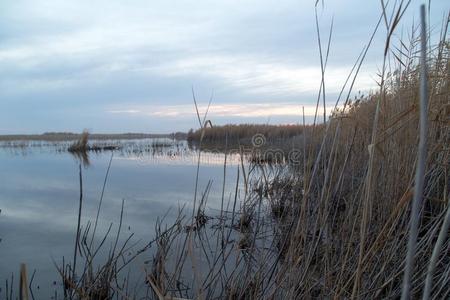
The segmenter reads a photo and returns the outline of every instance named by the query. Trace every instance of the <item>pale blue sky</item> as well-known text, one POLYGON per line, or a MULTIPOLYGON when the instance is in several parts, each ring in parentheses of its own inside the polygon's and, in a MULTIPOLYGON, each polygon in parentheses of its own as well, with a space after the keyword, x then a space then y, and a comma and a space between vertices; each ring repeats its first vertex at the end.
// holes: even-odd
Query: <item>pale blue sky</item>
MULTIPOLYGON (((198 125, 190 91, 193 85, 202 110, 206 105, 213 90, 214 96, 210 117, 215 124, 242 122, 294 123, 301 121, 301 106, 305 106, 308 115, 312 114, 320 83, 320 65, 314 19, 314 1, 224 0, 207 1, 203 0, 144 0, 121 1, 1 0, 0 6, 0 133, 40 133, 46 131, 80 131, 85 128, 95 132, 160 132, 185 131, 198 125)), ((326 80, 329 105, 333 102, 351 67, 376 24, 380 11, 380 1, 335 0, 326 2, 319 9, 319 18, 324 41, 334 15, 334 31, 326 80)), ((382 27, 361 71, 355 90, 367 90, 375 86, 376 72, 381 63, 385 31, 382 27)), ((432 1, 431 25, 439 25, 443 14, 449 10, 448 1, 432 1)), ((421 1, 413 1, 403 24, 405 34, 413 19, 417 17, 421 1)))

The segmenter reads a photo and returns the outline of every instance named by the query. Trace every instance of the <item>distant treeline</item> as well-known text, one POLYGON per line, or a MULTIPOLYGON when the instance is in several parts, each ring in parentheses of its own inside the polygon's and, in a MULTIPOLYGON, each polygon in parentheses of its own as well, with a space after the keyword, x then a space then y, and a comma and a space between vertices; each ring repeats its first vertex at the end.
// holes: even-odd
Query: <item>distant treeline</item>
MULTIPOLYGON (((203 137, 202 142, 207 143, 223 143, 234 144, 238 143, 243 144, 249 144, 252 142, 252 138, 262 135, 265 140, 265 142, 270 143, 285 142, 302 136, 304 132, 310 130, 311 126, 305 126, 297 124, 295 125, 278 125, 256 124, 243 124, 235 125, 230 124, 222 126, 214 126, 211 128, 206 128, 203 137)), ((202 129, 195 130, 191 129, 187 135, 188 142, 199 142, 202 134, 202 129)))
MULTIPOLYGON (((42 134, 22 135, 18 134, 4 135, 0 135, 0 141, 16 141, 20 140, 53 141, 65 141, 80 140, 82 133, 60 132, 47 132, 42 134)), ((108 140, 131 139, 158 138, 186 139, 187 133, 177 132, 176 133, 164 134, 135 133, 108 134, 90 134, 90 139, 99 140, 108 140)))

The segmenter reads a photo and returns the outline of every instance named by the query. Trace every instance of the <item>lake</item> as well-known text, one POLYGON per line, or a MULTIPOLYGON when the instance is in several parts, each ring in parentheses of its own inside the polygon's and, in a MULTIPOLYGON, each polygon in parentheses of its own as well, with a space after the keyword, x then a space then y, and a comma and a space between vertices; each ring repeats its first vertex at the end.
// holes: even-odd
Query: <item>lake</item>
MULTIPOLYGON (((79 205, 79 160, 65 150, 68 143, 22 142, 18 144, 5 144, 0 146, 0 275, 1 299, 6 290, 5 281, 17 288, 20 263, 26 263, 29 279, 35 270, 32 285, 33 294, 36 299, 48 298, 61 290, 61 280, 54 263, 61 266, 63 257, 70 262, 73 256, 79 205)), ((106 242, 106 251, 110 248, 119 224, 122 203, 124 199, 124 209, 120 240, 124 241, 133 232, 131 244, 136 243, 133 249, 139 249, 154 238, 154 227, 157 220, 165 217, 166 224, 173 221, 179 208, 185 206, 187 216, 191 214, 196 182, 198 152, 189 148, 185 141, 163 141, 148 139, 135 141, 121 141, 122 149, 115 151, 90 152, 88 165, 82 166, 83 189, 83 202, 81 223, 85 229, 89 221, 94 223, 109 161, 113 152, 111 165, 99 218, 95 244, 99 243, 112 222, 112 233, 106 242)), ((202 153, 198 184, 199 198, 211 179, 212 183, 206 206, 211 213, 220 209, 224 176, 224 154, 207 152, 202 153)), ((229 157, 227 161, 225 187, 225 199, 229 198, 234 192, 239 161, 238 157, 229 157)), ((144 262, 152 257, 153 252, 150 248, 133 264, 143 273, 144 262)))

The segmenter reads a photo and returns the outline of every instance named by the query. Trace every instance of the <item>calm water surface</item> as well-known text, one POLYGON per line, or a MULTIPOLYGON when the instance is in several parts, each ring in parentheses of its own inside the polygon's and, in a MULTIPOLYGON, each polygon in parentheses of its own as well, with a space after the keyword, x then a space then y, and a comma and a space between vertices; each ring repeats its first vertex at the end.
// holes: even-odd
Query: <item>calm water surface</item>
MULTIPOLYGON (((33 291, 36 298, 47 297, 57 290, 61 280, 58 275, 53 261, 60 265, 64 256, 70 262, 73 256, 79 200, 79 176, 78 171, 79 161, 69 153, 61 150, 65 146, 45 145, 6 146, 0 147, 0 275, 1 299, 4 292, 6 280, 11 281, 11 275, 14 274, 14 285, 17 285, 20 263, 26 263, 29 275, 36 270, 33 282, 33 291)), ((154 226, 156 221, 166 215, 166 222, 173 220, 179 207, 192 205, 195 186, 197 153, 188 149, 185 142, 175 146, 151 148, 152 140, 145 140, 138 146, 130 141, 123 150, 114 153, 99 220, 98 236, 99 240, 113 222, 113 232, 117 231, 120 215, 122 200, 125 201, 122 231, 122 240, 134 233, 132 241, 137 243, 137 248, 144 245, 154 237, 154 226), (141 151, 143 144, 152 151, 141 151)), ((109 161, 111 157, 111 152, 90 153, 90 166, 82 167, 84 196, 82 218, 83 225, 95 219, 103 182, 109 161)), ((205 154, 202 160, 199 181, 199 192, 203 191, 209 180, 213 181, 207 206, 212 211, 220 207, 223 177, 223 154, 205 154)), ((236 159, 230 158, 227 165, 226 194, 227 199, 234 190, 238 165, 236 159)), ((139 264, 151 257, 153 251, 149 251, 135 263, 139 264)), ((108 240, 107 249, 113 241, 108 240)), ((190 209, 186 209, 186 214, 190 214, 190 209)))

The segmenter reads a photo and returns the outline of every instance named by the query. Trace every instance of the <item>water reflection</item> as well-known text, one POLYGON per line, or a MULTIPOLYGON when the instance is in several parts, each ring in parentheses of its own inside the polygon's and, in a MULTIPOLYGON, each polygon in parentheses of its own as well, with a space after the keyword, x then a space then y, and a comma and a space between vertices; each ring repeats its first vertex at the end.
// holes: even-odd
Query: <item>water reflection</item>
POLYGON ((89 152, 87 151, 71 151, 70 154, 86 168, 89 167, 90 163, 89 156, 89 152))
MULTIPOLYGON (((33 286, 36 299, 50 298, 60 281, 52 260, 58 264, 62 264, 62 258, 73 256, 73 246, 76 230, 79 190, 78 171, 79 157, 75 157, 65 150, 71 143, 30 142, 17 144, 0 145, 0 239, 0 287, 4 287, 5 280, 11 277, 11 273, 17 273, 22 262, 26 263, 29 272, 36 270, 33 286)), ((108 230, 109 224, 113 223, 113 230, 117 229, 122 200, 125 199, 123 226, 128 233, 134 233, 132 243, 136 243, 138 248, 153 238, 155 220, 165 215, 168 223, 176 216, 178 208, 185 205, 187 210, 193 200, 198 152, 194 149, 190 149, 185 141, 137 140, 139 141, 98 141, 98 143, 118 142, 121 147, 114 151, 114 156, 105 192, 97 230, 99 238, 108 230)), ((82 217, 83 230, 89 221, 94 221, 106 171, 112 151, 90 151, 87 156, 91 167, 83 169, 83 181, 84 197, 82 217)), ((222 192, 224 154, 212 153, 204 153, 200 156, 202 165, 199 178, 199 190, 204 190, 211 179, 213 183, 209 192, 207 207, 211 209, 219 209, 222 192)), ((239 160, 231 157, 227 159, 226 198, 233 192, 236 179, 236 170, 239 160)), ((150 251, 143 256, 142 260, 150 259, 152 253, 150 251)))

